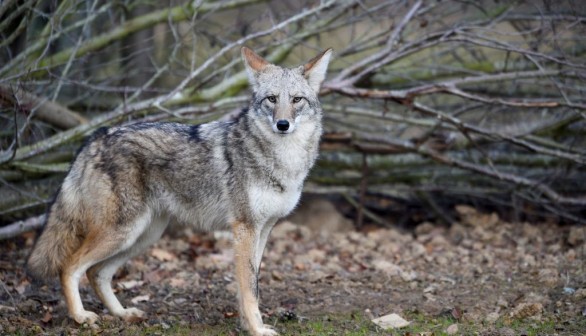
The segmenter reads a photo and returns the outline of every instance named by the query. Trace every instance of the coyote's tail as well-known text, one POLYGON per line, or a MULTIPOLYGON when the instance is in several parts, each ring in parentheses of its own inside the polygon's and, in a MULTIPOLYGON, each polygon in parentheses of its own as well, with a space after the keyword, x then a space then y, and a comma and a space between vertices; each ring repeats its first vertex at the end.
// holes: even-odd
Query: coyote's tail
POLYGON ((34 278, 38 280, 42 280, 59 275, 62 269, 64 262, 78 249, 81 244, 81 237, 70 223, 64 223, 49 214, 44 230, 36 242, 27 262, 27 272, 34 278))

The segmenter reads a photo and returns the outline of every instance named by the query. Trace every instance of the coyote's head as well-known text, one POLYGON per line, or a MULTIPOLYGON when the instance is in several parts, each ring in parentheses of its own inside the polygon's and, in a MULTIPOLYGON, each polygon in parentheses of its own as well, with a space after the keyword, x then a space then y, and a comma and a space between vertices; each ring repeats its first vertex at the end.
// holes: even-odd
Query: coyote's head
POLYGON ((284 135, 294 132, 299 125, 309 120, 321 117, 321 110, 317 96, 321 85, 325 77, 332 50, 328 49, 324 51, 304 65, 292 69, 284 68, 271 64, 248 48, 242 47, 242 54, 253 93, 252 106, 252 113, 256 113, 266 116, 269 125, 275 133, 284 135))

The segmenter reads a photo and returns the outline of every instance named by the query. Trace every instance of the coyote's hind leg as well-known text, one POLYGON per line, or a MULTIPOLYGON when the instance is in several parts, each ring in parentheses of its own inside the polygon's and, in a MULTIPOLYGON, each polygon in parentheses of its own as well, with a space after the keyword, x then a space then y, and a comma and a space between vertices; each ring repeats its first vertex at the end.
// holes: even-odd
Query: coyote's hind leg
POLYGON ((164 217, 156 217, 131 247, 93 266, 87 271, 87 275, 90 282, 96 293, 112 315, 118 316, 128 322, 137 322, 146 319, 146 313, 134 307, 124 308, 115 295, 111 286, 111 280, 117 269, 125 263, 129 259, 139 254, 159 239, 164 231, 168 224, 168 218, 164 217))
POLYGON ((108 236, 102 231, 90 233, 82 243, 79 249, 72 254, 64 264, 60 276, 62 288, 64 294, 70 317, 80 324, 86 323, 93 324, 99 319, 98 315, 93 312, 85 310, 82 303, 79 291, 79 281, 82 275, 93 265, 119 252, 123 244, 123 240, 108 236))

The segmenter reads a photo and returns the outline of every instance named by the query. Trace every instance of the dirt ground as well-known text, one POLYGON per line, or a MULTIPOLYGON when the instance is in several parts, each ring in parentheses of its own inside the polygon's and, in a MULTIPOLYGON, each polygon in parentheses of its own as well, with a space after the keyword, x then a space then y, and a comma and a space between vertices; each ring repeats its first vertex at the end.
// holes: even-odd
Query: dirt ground
MULTIPOLYGON (((392 313, 408 317, 417 314, 430 317, 449 316, 461 323, 470 323, 479 326, 479 334, 493 335, 511 333, 506 327, 520 320, 553 321, 556 335, 586 335, 586 232, 583 227, 559 226, 554 223, 506 223, 495 214, 482 214, 467 206, 459 206, 459 222, 449 227, 423 222, 413 230, 386 229, 369 226, 358 232, 345 225, 327 225, 320 231, 290 220, 282 222, 273 230, 263 261, 260 283, 261 309, 266 318, 288 318, 302 321, 330 314, 358 314, 368 319, 392 313)), ((114 281, 120 300, 127 305, 133 305, 149 313, 150 317, 141 327, 160 325, 163 331, 177 325, 186 326, 232 324, 229 334, 239 334, 232 259, 229 237, 218 235, 182 234, 167 235, 145 254, 132 260, 117 273, 114 281)), ((76 334, 84 332, 68 318, 58 282, 41 285, 31 283, 24 270, 25 259, 34 241, 34 232, 0 244, 0 334, 76 334)), ((102 334, 123 334, 127 324, 108 315, 84 279, 82 283, 82 299, 86 308, 98 312, 108 323, 91 332, 102 334)))

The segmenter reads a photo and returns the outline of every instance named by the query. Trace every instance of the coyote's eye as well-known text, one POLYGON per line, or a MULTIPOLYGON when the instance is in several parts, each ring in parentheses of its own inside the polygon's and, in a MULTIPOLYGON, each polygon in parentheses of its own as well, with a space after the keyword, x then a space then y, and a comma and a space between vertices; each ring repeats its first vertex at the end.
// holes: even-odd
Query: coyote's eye
POLYGON ((272 103, 276 103, 276 96, 269 96, 265 99, 269 99, 267 100, 272 103))
POLYGON ((293 103, 298 103, 304 98, 300 97, 294 97, 293 99, 293 103))

